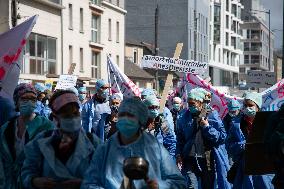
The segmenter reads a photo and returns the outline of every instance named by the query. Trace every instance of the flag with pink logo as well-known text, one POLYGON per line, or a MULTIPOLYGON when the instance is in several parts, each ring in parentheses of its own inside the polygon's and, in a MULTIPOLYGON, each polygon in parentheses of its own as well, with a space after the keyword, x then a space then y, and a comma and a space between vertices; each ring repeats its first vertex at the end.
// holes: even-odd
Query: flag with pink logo
POLYGON ((0 92, 0 96, 3 96, 12 100, 13 92, 18 83, 20 72, 20 63, 22 60, 22 51, 32 30, 32 29, 35 24, 38 17, 39 16, 35 15, 24 22, 20 24, 6 32, 0 35, 0 88, 1 88, 0 92))

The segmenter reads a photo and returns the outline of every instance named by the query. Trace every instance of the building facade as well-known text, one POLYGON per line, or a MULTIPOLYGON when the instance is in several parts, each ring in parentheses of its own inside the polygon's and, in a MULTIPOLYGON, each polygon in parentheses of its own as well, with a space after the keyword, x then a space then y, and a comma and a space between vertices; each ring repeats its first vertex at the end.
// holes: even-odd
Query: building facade
POLYGON ((183 43, 183 47, 180 58, 185 59, 195 60, 203 62, 208 62, 209 56, 208 50, 209 44, 208 36, 209 28, 208 30, 209 22, 209 0, 196 0, 192 1, 184 0, 175 1, 174 3, 170 0, 159 1, 147 0, 142 1, 140 0, 129 0, 126 4, 127 15, 126 16, 126 40, 129 41, 135 40, 153 47, 154 50, 155 38, 155 10, 158 5, 158 26, 157 32, 158 56, 173 57, 177 43, 183 43))
POLYGON ((246 80, 246 74, 248 70, 274 71, 273 57, 274 45, 274 34, 269 29, 267 23, 267 13, 261 4, 259 0, 249 0, 245 2, 246 4, 245 9, 242 16, 245 22, 240 26, 243 31, 244 58, 243 64, 240 65, 240 80, 246 80))
POLYGON ((226 86, 233 87, 237 86, 238 82, 239 64, 241 63, 243 55, 242 45, 241 41, 242 37, 242 32, 240 26, 242 24, 241 15, 242 9, 244 8, 240 1, 236 0, 210 0, 210 28, 209 61, 209 74, 211 78, 211 82, 216 86, 226 86))
MULTIPOLYGON (((125 19, 124 0, 109 1, 95 0, 22 0, 17 3, 18 14, 21 18, 17 20, 19 24, 28 17, 38 14, 39 18, 34 28, 26 45, 25 50, 20 79, 28 79, 37 82, 44 82, 50 74, 55 78, 62 74, 67 74, 72 63, 76 64, 73 74, 84 80, 88 80, 87 85, 91 87, 94 82, 100 78, 107 79, 107 54, 110 54, 118 64, 122 72, 124 68, 125 19)), ((0 24, 1 33, 11 27, 11 4, 13 0, 8 0, 0 5, 3 7, 9 7, 7 11, 0 12, 4 14, 2 18, 6 18, 6 24, 0 24)))

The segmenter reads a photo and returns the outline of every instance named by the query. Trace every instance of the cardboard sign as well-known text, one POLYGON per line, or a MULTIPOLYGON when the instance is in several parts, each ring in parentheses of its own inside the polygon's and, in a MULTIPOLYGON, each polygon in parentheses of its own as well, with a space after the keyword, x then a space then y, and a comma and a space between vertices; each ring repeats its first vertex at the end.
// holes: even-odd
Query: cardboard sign
POLYGON ((55 89, 61 89, 63 90, 68 89, 75 86, 77 81, 77 76, 73 75, 60 75, 60 76, 55 89))
POLYGON ((276 83, 276 76, 274 72, 270 72, 260 71, 249 70, 246 77, 247 85, 248 87, 263 88, 268 88, 272 86, 276 83))
POLYGON ((199 74, 199 75, 205 72, 208 66, 208 64, 207 63, 203 63, 196 61, 190 60, 186 60, 175 58, 162 57, 158 56, 146 55, 142 57, 142 59, 141 66, 145 68, 159 69, 169 71, 187 73, 195 74, 199 74))

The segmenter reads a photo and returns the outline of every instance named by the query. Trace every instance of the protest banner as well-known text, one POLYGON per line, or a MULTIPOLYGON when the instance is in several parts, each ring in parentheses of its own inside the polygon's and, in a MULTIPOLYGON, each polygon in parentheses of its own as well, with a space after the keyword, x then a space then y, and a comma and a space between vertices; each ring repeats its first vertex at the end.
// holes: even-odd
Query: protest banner
POLYGON ((124 97, 140 96, 141 94, 141 93, 138 87, 125 75, 113 61, 111 58, 112 57, 107 56, 107 60, 108 76, 109 82, 111 85, 111 93, 122 93, 124 97))
POLYGON ((0 88, 2 88, 0 92, 0 96, 6 97, 7 98, 12 99, 14 90, 18 83, 20 72, 20 62, 22 62, 22 50, 26 43, 34 25, 38 17, 37 15, 30 18, 26 21, 20 24, 6 32, 0 35, 0 88))
POLYGON ((276 74, 273 72, 258 71, 254 70, 250 70, 247 72, 246 79, 247 85, 248 87, 263 88, 267 88, 273 86, 276 82, 276 74))
POLYGON ((77 81, 77 76, 73 75, 60 75, 59 79, 55 88, 56 89, 60 89, 65 90, 75 86, 77 81))
POLYGON ((162 57, 158 56, 146 55, 142 57, 141 67, 146 68, 159 69, 169 71, 186 73, 197 74, 201 74, 205 72, 207 68, 208 65, 209 64, 191 60, 186 60, 175 58, 162 57))
POLYGON ((53 80, 46 80, 45 83, 46 90, 47 89, 50 91, 52 91, 53 84, 53 80))

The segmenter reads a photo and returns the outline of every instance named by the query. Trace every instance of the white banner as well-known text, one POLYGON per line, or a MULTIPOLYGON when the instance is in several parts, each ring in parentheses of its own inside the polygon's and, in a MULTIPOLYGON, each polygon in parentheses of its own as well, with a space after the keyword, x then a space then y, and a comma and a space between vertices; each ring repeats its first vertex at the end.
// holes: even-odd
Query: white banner
POLYGON ((20 72, 20 63, 22 60, 22 50, 26 43, 34 25, 38 17, 37 15, 30 18, 26 21, 20 24, 8 31, 0 35, 0 87, 2 87, 0 94, 0 96, 3 96, 7 98, 12 99, 13 94, 14 90, 18 83, 20 72))
POLYGON ((75 86, 77 81, 77 76, 73 75, 60 75, 60 76, 55 89, 61 89, 63 90, 71 88, 75 86))
POLYGON ((124 97, 139 96, 141 95, 141 93, 138 87, 122 72, 121 71, 117 65, 118 64, 115 64, 111 58, 112 57, 107 56, 107 62, 109 78, 109 82, 111 85, 111 93, 122 93, 124 97))
MULTIPOLYGON (((198 76, 196 75, 191 74, 187 74, 182 83, 180 89, 175 90, 179 93, 184 95, 183 98, 186 99, 187 97, 187 92, 194 88, 199 87, 203 88, 209 91, 213 94, 212 97, 211 105, 214 109, 218 111, 221 118, 224 118, 228 111, 227 105, 230 100, 235 99, 237 99, 242 105, 243 98, 231 96, 223 93, 219 91, 213 86, 209 84, 204 80, 198 76)), ((277 111, 284 102, 284 79, 283 79, 277 83, 273 86, 266 90, 261 93, 262 94, 263 102, 261 109, 263 111, 277 111)))
POLYGON ((273 72, 257 71, 253 70, 249 70, 247 73, 246 80, 248 88, 249 87, 263 88, 267 88, 273 86, 275 84, 276 80, 276 74, 273 72))
POLYGON ((208 65, 207 63, 203 63, 196 61, 190 60, 186 60, 174 58, 170 58, 157 56, 146 55, 142 57, 142 59, 141 66, 145 68, 159 69, 164 70, 176 72, 189 73, 194 74, 198 74, 200 75, 206 71, 208 65))

